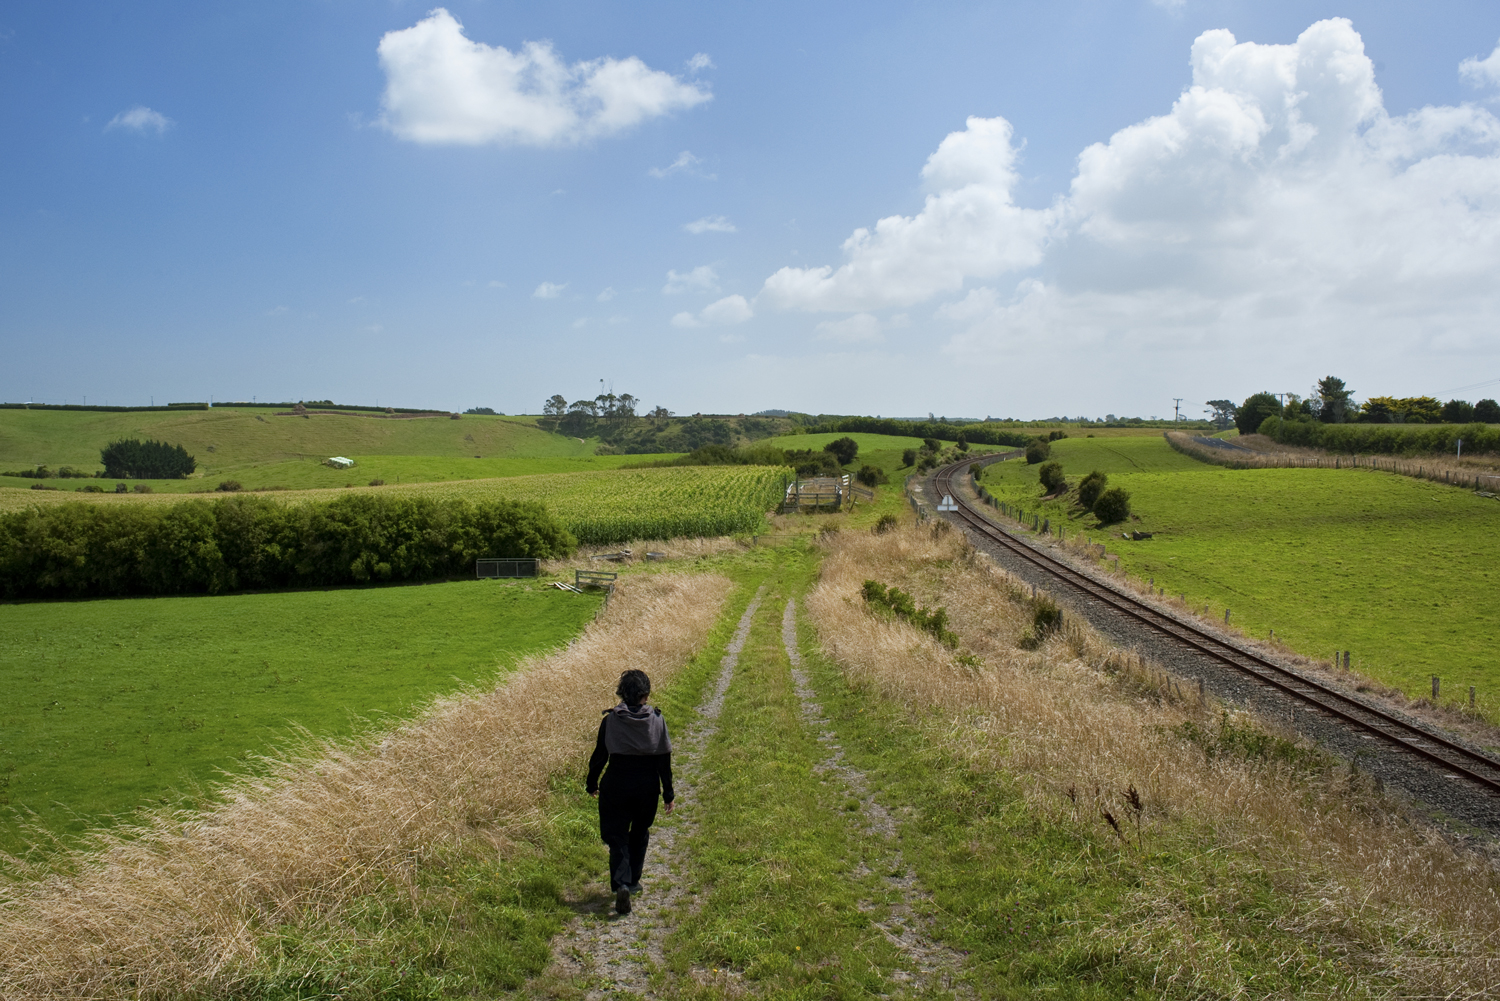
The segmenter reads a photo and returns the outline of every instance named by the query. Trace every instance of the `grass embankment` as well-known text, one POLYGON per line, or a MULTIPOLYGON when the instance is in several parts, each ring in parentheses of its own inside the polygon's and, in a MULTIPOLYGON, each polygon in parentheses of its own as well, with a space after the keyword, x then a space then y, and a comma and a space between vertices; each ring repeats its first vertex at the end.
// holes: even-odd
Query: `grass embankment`
POLYGON ((184 794, 196 794, 225 770, 243 770, 305 732, 331 738, 387 725, 427 700, 462 686, 494 683, 499 672, 576 634, 596 611, 599 598, 539 590, 534 584, 471 581, 411 587, 179 598, 37 603, 0 607, 0 686, 7 694, 0 712, 0 801, 8 808, 0 824, 0 849, 16 851, 23 842, 21 825, 29 821, 56 835, 72 835, 145 805, 179 804, 184 794))
POLYGON ((996 497, 1068 526, 1069 533, 1087 532, 1119 554, 1122 569, 1219 616, 1229 607, 1234 625, 1263 638, 1273 629, 1278 640, 1311 657, 1330 658, 1335 650, 1351 649, 1356 668, 1415 697, 1430 692, 1430 675, 1442 677, 1444 701, 1467 700, 1467 686, 1476 686, 1479 706, 1491 718, 1500 713, 1500 679, 1489 642, 1500 630, 1500 575, 1483 543, 1500 527, 1500 504, 1463 489, 1366 469, 1230 469, 1208 466, 1171 449, 1160 436, 1109 439, 1067 439, 1052 443, 1052 459, 1061 463, 1071 486, 1094 468, 1109 474, 1109 485, 1129 490, 1134 517, 1124 528, 1155 533, 1153 539, 1132 543, 1119 539, 1120 526, 1102 530, 1068 500, 1042 501, 1037 468, 1016 460, 987 467, 981 481, 996 497))
MULTIPOLYGON (((593 457, 594 443, 546 432, 516 419, 469 414, 459 418, 389 418, 356 415, 276 416, 274 411, 217 408, 203 411, 114 413, 0 409, 0 472, 67 465, 90 472, 100 468, 100 449, 119 438, 149 438, 183 445, 196 459, 199 475, 186 480, 144 481, 155 490, 173 492, 211 489, 229 478, 249 489, 277 486, 296 489, 364 484, 375 478, 416 482, 560 471, 564 469, 616 468, 626 457, 593 457), (320 464, 336 454, 357 460, 352 470, 336 470, 320 464), (544 467, 502 460, 553 460, 544 467)), ((0 476, 0 486, 29 487, 34 480, 0 476)), ((71 491, 86 481, 49 479, 47 484, 71 491)))
MULTIPOLYGON (((541 502, 557 515, 582 544, 608 544, 630 540, 754 533, 764 528, 764 514, 779 505, 790 469, 765 466, 711 466, 576 472, 456 482, 311 490, 267 495, 287 504, 327 501, 359 490, 433 497, 461 496, 475 500, 494 498, 541 502)), ((82 501, 99 504, 148 504, 181 503, 181 496, 157 494, 74 494, 65 492, 0 490, 0 511, 17 510, 33 505, 82 501)))
POLYGON ((205 812, 162 816, 126 837, 100 836, 96 850, 43 861, 29 879, 13 880, 0 891, 0 991, 8 998, 79 996, 182 997, 433 996, 499 990, 541 970, 547 943, 566 913, 560 888, 582 872, 582 810, 549 811, 550 785, 564 768, 576 769, 588 754, 600 708, 623 668, 644 667, 668 689, 712 630, 731 583, 723 577, 661 573, 639 577, 618 593, 609 611, 571 647, 525 666, 493 690, 450 697, 379 741, 331 743, 273 766, 267 778, 240 781, 225 789, 225 802, 205 812))
POLYGON ((852 763, 870 771, 890 811, 903 820, 902 849, 931 893, 936 930, 948 945, 967 952, 971 981, 978 997, 1248 996, 1384 996, 1390 992, 1477 997, 1500 984, 1491 942, 1500 931, 1499 879, 1490 865, 1400 821, 1359 774, 1240 715, 1220 716, 1162 691, 1131 657, 1106 647, 1090 630, 1071 623, 1032 651, 1022 647, 1033 609, 1023 589, 948 533, 906 529, 886 536, 845 533, 828 541, 830 553, 808 607, 829 661, 814 661, 816 680, 852 763), (873 614, 857 595, 866 578, 904 587, 925 607, 944 606, 963 646, 952 652, 909 625, 873 614))

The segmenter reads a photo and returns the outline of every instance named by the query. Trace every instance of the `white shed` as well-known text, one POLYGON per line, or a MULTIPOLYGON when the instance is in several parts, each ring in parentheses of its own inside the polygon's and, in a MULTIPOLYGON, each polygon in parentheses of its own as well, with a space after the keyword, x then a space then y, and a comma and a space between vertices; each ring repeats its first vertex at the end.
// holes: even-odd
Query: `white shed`
POLYGON ((335 456, 326 460, 326 464, 335 468, 342 469, 351 468, 354 464, 353 460, 342 456, 335 456))

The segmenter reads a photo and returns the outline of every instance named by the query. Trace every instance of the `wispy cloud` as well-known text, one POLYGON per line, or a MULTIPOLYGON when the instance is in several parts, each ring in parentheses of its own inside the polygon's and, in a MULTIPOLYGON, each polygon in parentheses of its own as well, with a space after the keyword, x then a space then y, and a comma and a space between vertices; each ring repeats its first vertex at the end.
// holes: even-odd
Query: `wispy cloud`
POLYGON ((541 299, 554 299, 559 297, 566 288, 568 283, 563 283, 541 282, 533 292, 533 297, 541 299))
POLYGON ((159 136, 176 124, 170 119, 149 107, 138 105, 116 115, 105 127, 106 130, 122 129, 142 134, 153 132, 159 136))
POLYGON ((753 308, 743 295, 734 294, 715 301, 695 315, 690 312, 680 312, 672 317, 671 323, 676 327, 690 329, 710 325, 722 326, 735 325, 745 322, 754 317, 753 308))
POLYGON ((598 293, 596 300, 600 302, 607 302, 613 299, 617 293, 613 287, 607 287, 598 293))
POLYGON ((719 279, 714 269, 708 265, 701 265, 685 273, 669 270, 666 284, 661 291, 665 294, 680 294, 688 292, 711 293, 719 290, 719 279))
POLYGON ((682 173, 710 180, 714 180, 716 175, 702 172, 698 169, 700 164, 704 163, 703 159, 686 150, 681 152, 671 164, 663 168, 650 168, 647 173, 654 178, 663 179, 678 173, 682 173))
POLYGON ((683 229, 691 234, 698 235, 711 232, 726 233, 735 233, 738 229, 725 216, 707 216, 684 225, 683 229))
POLYGON ((715 65, 707 54, 703 53, 697 53, 687 61, 687 67, 690 72, 695 73, 699 72, 705 69, 710 69, 715 68, 715 65))

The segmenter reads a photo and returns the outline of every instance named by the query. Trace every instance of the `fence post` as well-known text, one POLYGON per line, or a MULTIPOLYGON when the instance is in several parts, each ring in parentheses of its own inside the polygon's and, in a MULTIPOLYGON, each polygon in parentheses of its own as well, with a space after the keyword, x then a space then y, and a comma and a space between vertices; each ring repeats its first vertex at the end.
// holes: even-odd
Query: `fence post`
POLYGON ((1440 687, 1440 678, 1436 675, 1432 675, 1432 698, 1434 703, 1437 703, 1439 699, 1440 687))
POLYGON ((1226 626, 1230 625, 1230 609, 1226 608, 1224 616, 1224 621, 1226 626))
POLYGON ((1469 705, 1472 710, 1475 705, 1475 686, 1469 686, 1469 705))

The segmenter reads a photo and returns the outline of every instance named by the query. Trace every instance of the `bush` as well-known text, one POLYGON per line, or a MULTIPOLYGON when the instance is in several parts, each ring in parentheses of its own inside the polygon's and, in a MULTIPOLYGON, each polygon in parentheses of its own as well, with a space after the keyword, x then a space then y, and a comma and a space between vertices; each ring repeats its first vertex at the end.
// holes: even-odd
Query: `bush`
POLYGON ((941 443, 935 438, 928 437, 923 439, 924 447, 927 451, 935 454, 941 450, 941 443))
POLYGON ((856 479, 867 486, 874 487, 888 482, 888 477, 884 470, 878 467, 865 464, 856 475, 856 479))
POLYGON ((911 467, 916 463, 918 455, 918 450, 911 448, 906 448, 902 454, 902 467, 911 467))
POLYGON ((216 492, 238 492, 243 489, 241 484, 235 480, 227 480, 221 482, 216 488, 216 492))
POLYGON ((1268 417, 1281 415, 1281 404, 1275 395, 1265 392, 1252 395, 1236 410, 1236 425, 1241 434, 1256 434, 1261 425, 1268 417))
POLYGON ((378 478, 373 479, 369 482, 369 486, 374 487, 381 486, 385 485, 385 480, 378 478))
POLYGON ((1026 449, 1025 457, 1028 464, 1037 464, 1046 461, 1050 455, 1050 443, 1040 439, 1032 442, 1026 449))
POLYGON ((126 483, 120 482, 115 485, 114 492, 119 494, 129 493, 129 488, 126 483))
POLYGON ((1066 481, 1061 464, 1054 461, 1043 464, 1038 471, 1041 484, 1050 495, 1066 488, 1066 481))
MULTIPOLYGON (((153 489, 149 484, 137 483, 132 488, 135 493, 146 494, 152 493, 153 489)), ((118 490, 117 486, 117 492, 123 492, 118 490)))
POLYGON ((845 436, 828 443, 824 447, 824 451, 832 453, 837 457, 840 466, 847 465, 854 461, 858 453, 859 446, 853 439, 845 436))
POLYGON ((867 603, 888 609, 898 617, 905 619, 917 628, 929 633, 946 646, 953 648, 958 645, 958 637, 947 628, 947 612, 942 606, 934 610, 923 610, 917 606, 910 595, 894 587, 888 589, 876 581, 868 580, 862 585, 862 595, 867 603))
POLYGON ((1092 509, 1107 486, 1107 475, 1096 469, 1083 478, 1078 487, 1078 495, 1079 503, 1087 510, 1092 509))
POLYGON ((1093 512, 1098 518, 1101 525, 1113 524, 1124 520, 1130 516, 1129 494, 1122 488, 1116 487, 1105 490, 1098 498, 1092 507, 1093 512))
POLYGON ((883 534, 896 529, 899 525, 899 520, 895 515, 887 513, 881 515, 875 524, 872 529, 873 534, 883 534))
POLYGON ((1050 432, 1047 438, 1048 442, 1065 439, 1069 436, 1066 432, 1059 430, 1055 430, 1050 432))
POLYGON ((960 452, 965 452, 969 451, 969 445, 964 433, 960 432, 957 437, 956 446, 960 452))
POLYGON ((101 452, 101 461, 105 467, 105 475, 110 478, 165 479, 184 478, 196 470, 195 460, 180 445, 174 446, 152 440, 145 441, 121 439, 106 446, 101 452))
POLYGON ((1034 605, 1032 624, 1022 635, 1019 645, 1024 649, 1035 650, 1051 636, 1061 630, 1063 622, 1063 610, 1050 599, 1044 596, 1037 599, 1034 605))
POLYGON ((77 488, 77 492, 100 493, 104 493, 105 489, 102 485, 95 483, 90 483, 77 488))
POLYGON ((1476 402, 1474 409, 1474 420, 1481 423, 1490 424, 1500 423, 1500 403, 1492 399, 1486 399, 1476 402))
POLYGON ((168 505, 104 505, 76 502, 0 514, 0 595, 9 600, 28 598, 95 597, 137 594, 220 593, 234 590, 339 585, 364 582, 432 579, 448 575, 471 575, 476 557, 557 557, 573 551, 577 540, 540 504, 499 499, 484 501, 366 494, 344 496, 328 503, 288 505, 252 496, 190 501, 168 505))

